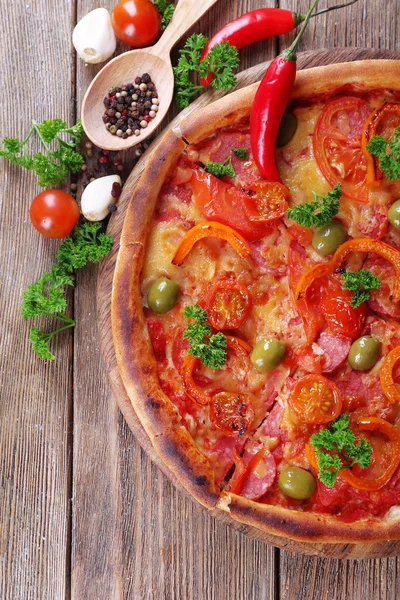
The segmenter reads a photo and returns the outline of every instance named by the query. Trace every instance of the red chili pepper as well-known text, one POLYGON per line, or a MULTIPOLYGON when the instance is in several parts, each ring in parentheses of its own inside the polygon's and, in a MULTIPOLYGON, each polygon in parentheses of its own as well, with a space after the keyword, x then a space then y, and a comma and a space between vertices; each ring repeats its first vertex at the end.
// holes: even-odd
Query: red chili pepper
POLYGON ((297 66, 297 60, 296 49, 304 33, 312 12, 319 0, 314 0, 307 14, 300 32, 290 47, 284 51, 272 61, 257 90, 253 103, 250 118, 250 130, 252 150, 255 161, 261 174, 266 180, 282 182, 275 163, 275 145, 281 121, 295 82, 297 66))
MULTIPOLYGON (((268 38, 277 35, 285 34, 291 32, 306 19, 305 15, 293 12, 289 10, 278 8, 260 8, 244 14, 227 24, 210 39, 202 53, 201 60, 218 44, 227 41, 238 50, 248 45, 268 38)), ((312 18, 323 13, 356 3, 359 0, 353 0, 347 4, 326 8, 312 15, 312 18)), ((213 79, 213 74, 210 73, 206 78, 200 80, 203 86, 209 86, 213 79)))

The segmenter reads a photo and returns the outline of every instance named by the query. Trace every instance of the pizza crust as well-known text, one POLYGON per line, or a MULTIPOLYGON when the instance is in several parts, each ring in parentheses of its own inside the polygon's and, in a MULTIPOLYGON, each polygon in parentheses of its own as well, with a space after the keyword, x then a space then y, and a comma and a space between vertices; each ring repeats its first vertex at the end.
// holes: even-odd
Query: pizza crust
MULTIPOLYGON (((258 83, 227 96, 191 115, 180 123, 179 131, 170 131, 164 136, 154 152, 133 194, 125 219, 113 284, 112 303, 112 330, 119 371, 131 403, 157 454, 187 492, 216 515, 237 524, 252 528, 263 533, 266 540, 281 546, 287 545, 286 539, 305 542, 342 543, 361 543, 400 539, 400 510, 391 510, 388 519, 363 521, 350 524, 341 522, 333 517, 297 511, 255 502, 234 494, 220 496, 212 468, 182 424, 177 409, 159 386, 156 363, 144 322, 140 288, 140 274, 142 269, 147 237, 151 228, 152 214, 164 180, 173 168, 187 143, 196 143, 211 135, 219 128, 239 123, 248 117, 258 83)), ((349 84, 353 91, 365 92, 375 89, 399 89, 400 73, 400 61, 364 61, 312 68, 298 73, 292 99, 326 97, 349 84)))

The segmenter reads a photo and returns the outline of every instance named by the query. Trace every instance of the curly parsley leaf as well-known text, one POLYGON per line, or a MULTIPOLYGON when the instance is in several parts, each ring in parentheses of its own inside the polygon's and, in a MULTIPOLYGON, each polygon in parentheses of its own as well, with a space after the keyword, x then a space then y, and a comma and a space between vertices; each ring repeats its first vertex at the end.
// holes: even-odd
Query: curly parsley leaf
POLYGON ((160 25, 161 31, 164 31, 172 19, 174 12, 175 8, 174 4, 169 3, 168 0, 154 0, 154 4, 156 8, 160 15, 161 19, 160 25))
POLYGON ((201 78, 206 78, 209 74, 213 75, 211 86, 215 89, 230 89, 236 85, 237 79, 233 72, 239 67, 240 62, 237 47, 230 45, 228 41, 223 41, 212 48, 200 63, 199 72, 201 78))
POLYGON ((25 140, 21 141, 15 138, 4 138, 3 143, 4 148, 0 148, 0 155, 7 159, 12 163, 36 172, 38 185, 42 187, 50 187, 59 185, 64 182, 70 171, 75 172, 79 171, 84 162, 82 155, 75 149, 84 133, 82 124, 79 122, 73 126, 68 128, 66 123, 60 119, 46 120, 40 123, 33 120, 31 128, 25 140), (33 155, 24 152, 26 145, 35 132, 43 145, 43 150, 33 155), (67 140, 59 136, 69 136, 67 140))
POLYGON ((87 222, 75 227, 70 237, 66 238, 60 246, 57 253, 57 267, 61 269, 63 273, 70 273, 79 268, 86 266, 89 262, 93 263, 97 263, 110 252, 113 242, 111 237, 103 233, 99 233, 102 226, 102 222, 87 222))
POLYGON ((201 58, 202 52, 207 45, 208 39, 201 34, 194 34, 186 40, 184 47, 179 52, 179 57, 177 65, 173 68, 175 81, 175 97, 177 105, 181 108, 186 108, 190 103, 192 99, 200 90, 205 90, 204 86, 196 84, 192 81, 191 74, 196 74, 200 77, 207 77, 208 73, 213 73, 213 80, 211 86, 215 89, 231 89, 237 81, 233 71, 239 67, 239 58, 237 48, 231 45, 227 42, 223 42, 214 47, 201 62, 201 58))
POLYGON ((49 316, 61 321, 62 327, 47 333, 41 331, 36 327, 31 328, 30 340, 33 348, 40 358, 51 360, 55 358, 49 347, 50 340, 58 333, 75 325, 75 321, 63 312, 67 309, 66 286, 73 286, 74 284, 70 274, 76 269, 83 267, 90 262, 95 263, 99 262, 101 258, 107 255, 112 247, 113 241, 111 237, 99 231, 102 225, 100 222, 87 222, 81 225, 77 225, 70 236, 63 241, 58 250, 56 263, 50 271, 43 274, 40 280, 32 284, 25 290, 21 307, 21 315, 25 319, 42 316, 49 316))
POLYGON ((384 173, 388 180, 396 180, 400 179, 400 127, 397 127, 395 131, 389 140, 386 140, 383 136, 377 135, 372 138, 367 145, 368 152, 378 158, 380 168, 384 173))
POLYGON ((343 281, 342 288, 348 290, 353 291, 351 302, 351 307, 356 308, 369 299, 371 289, 379 289, 381 286, 381 282, 378 276, 373 275, 370 270, 364 269, 356 271, 345 271, 341 273, 343 281))
POLYGON ((364 438, 357 438, 349 427, 350 421, 348 415, 342 414, 336 420, 329 424, 328 429, 323 429, 311 436, 310 440, 310 444, 314 447, 319 469, 318 477, 326 486, 333 487, 336 481, 338 472, 345 468, 350 468, 357 464, 362 468, 366 468, 371 464, 372 447, 368 440, 364 438))
POLYGON ((342 195, 342 186, 338 182, 331 191, 324 196, 322 196, 313 191, 314 200, 310 202, 296 205, 287 210, 287 217, 300 225, 308 228, 313 226, 320 227, 329 223, 333 217, 337 215, 339 211, 339 202, 342 195))
POLYGON ((35 326, 30 329, 30 341, 35 352, 41 359, 48 360, 55 360, 54 354, 50 351, 49 344, 50 338, 51 340, 50 334, 47 334, 41 331, 35 326))
POLYGON ((241 159, 248 159, 249 155, 248 152, 246 148, 239 147, 237 148, 232 148, 231 150, 234 155, 241 159))
POLYGON ((225 335, 221 332, 212 335, 212 331, 207 319, 207 312, 197 305, 193 306, 186 306, 184 310, 184 317, 192 320, 188 324, 183 335, 184 338, 189 340, 190 345, 188 353, 201 360, 205 366, 215 369, 219 369, 223 367, 226 362, 227 354, 226 355, 227 341, 225 335))
POLYGON ((236 177, 236 173, 233 167, 231 156, 224 161, 220 162, 208 161, 205 167, 206 171, 219 178, 225 176, 236 177))

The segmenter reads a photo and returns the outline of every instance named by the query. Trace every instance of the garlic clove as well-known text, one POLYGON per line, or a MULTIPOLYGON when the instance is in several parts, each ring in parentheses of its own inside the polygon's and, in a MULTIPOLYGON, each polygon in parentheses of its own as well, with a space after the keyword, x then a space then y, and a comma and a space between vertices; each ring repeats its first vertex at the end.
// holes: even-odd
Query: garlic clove
POLYGON ((77 52, 81 59, 88 63, 94 64, 103 62, 110 58, 115 51, 116 47, 116 37, 113 29, 109 12, 104 8, 99 8, 90 12, 79 21, 75 27, 73 33, 73 44, 77 52))
POLYGON ((119 183, 121 186, 121 177, 118 175, 112 175, 99 178, 89 183, 83 192, 81 199, 81 209, 85 218, 90 221, 98 221, 102 220, 108 216, 109 212, 108 208, 110 204, 115 204, 116 200, 111 194, 113 183, 119 183))

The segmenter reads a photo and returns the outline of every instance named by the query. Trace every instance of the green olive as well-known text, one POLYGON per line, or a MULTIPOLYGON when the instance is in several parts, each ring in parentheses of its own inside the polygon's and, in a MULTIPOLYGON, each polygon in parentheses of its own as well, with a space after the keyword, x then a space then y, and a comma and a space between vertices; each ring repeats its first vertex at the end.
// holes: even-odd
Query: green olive
POLYGON ((340 245, 345 242, 348 236, 346 231, 341 224, 336 221, 333 221, 319 228, 313 233, 312 244, 317 253, 323 256, 327 256, 333 254, 340 245))
POLYGON ((392 204, 388 212, 388 219, 389 221, 393 226, 396 230, 400 230, 400 199, 398 200, 392 204))
POLYGON ((276 147, 282 147, 289 143, 294 136, 296 132, 298 123, 295 113, 285 112, 282 119, 279 129, 276 142, 276 147))
POLYGON ((299 500, 304 500, 311 497, 316 487, 316 482, 314 476, 308 471, 296 466, 289 466, 282 471, 278 479, 278 486, 282 493, 291 498, 299 500))
POLYGON ((353 370, 364 371, 371 369, 376 363, 379 357, 380 345, 379 341, 371 336, 363 336, 353 342, 348 355, 348 362, 353 370))
POLYGON ((164 314, 174 307, 178 299, 180 292, 180 288, 177 283, 165 277, 162 277, 154 281, 149 290, 147 300, 149 308, 154 312, 158 314, 164 314))
POLYGON ((266 372, 271 370, 280 364, 284 357, 286 350, 286 343, 274 338, 264 338, 257 342, 250 355, 251 363, 256 367, 259 372, 266 372))

